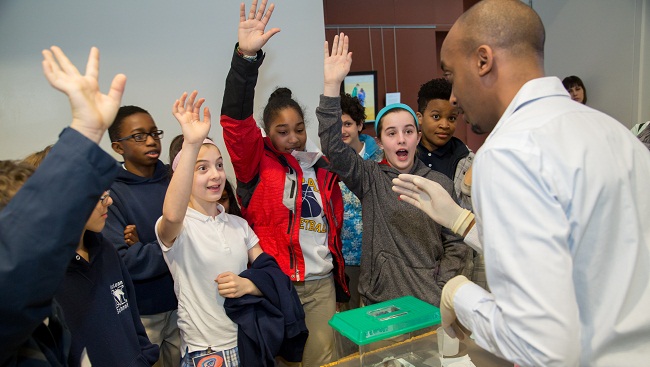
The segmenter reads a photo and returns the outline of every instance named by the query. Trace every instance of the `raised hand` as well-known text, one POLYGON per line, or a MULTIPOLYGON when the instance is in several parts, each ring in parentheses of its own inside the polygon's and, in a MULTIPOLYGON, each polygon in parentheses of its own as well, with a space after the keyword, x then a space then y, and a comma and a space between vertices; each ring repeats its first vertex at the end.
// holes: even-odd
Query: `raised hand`
POLYGON ((340 90, 340 86, 345 77, 349 73, 352 60, 352 52, 348 52, 349 44, 349 37, 343 33, 335 36, 332 45, 332 50, 330 54, 327 40, 324 44, 324 95, 327 96, 334 97, 339 96, 340 90))
POLYGON ((265 32, 265 28, 272 15, 274 8, 274 4, 271 4, 265 13, 267 0, 263 0, 259 9, 257 9, 257 0, 253 0, 247 17, 246 18, 245 4, 241 2, 240 9, 240 20, 238 32, 239 50, 246 55, 253 56, 260 50, 273 35, 281 31, 279 28, 273 28, 265 32))
POLYGON ((77 68, 73 65, 60 48, 53 45, 49 50, 42 50, 43 58, 42 65, 44 73, 49 83, 56 89, 66 94, 70 100, 73 120, 70 126, 98 144, 105 132, 112 123, 118 111, 126 82, 126 76, 122 74, 117 74, 112 81, 108 94, 102 94, 99 90, 98 82, 99 64, 99 52, 97 48, 91 48, 86 68, 85 75, 81 75, 77 68))
POLYGON ((180 99, 176 100, 173 106, 173 114, 180 124, 185 143, 194 144, 201 144, 208 134, 211 126, 211 115, 208 107, 203 108, 204 119, 200 121, 200 108, 205 101, 204 97, 196 101, 198 93, 195 89, 189 96, 185 91, 180 99))
POLYGON ((249 279, 241 277, 231 272, 226 272, 219 274, 215 280, 218 284, 218 291, 221 296, 225 298, 238 298, 246 294, 261 295, 260 291, 257 288, 249 279))

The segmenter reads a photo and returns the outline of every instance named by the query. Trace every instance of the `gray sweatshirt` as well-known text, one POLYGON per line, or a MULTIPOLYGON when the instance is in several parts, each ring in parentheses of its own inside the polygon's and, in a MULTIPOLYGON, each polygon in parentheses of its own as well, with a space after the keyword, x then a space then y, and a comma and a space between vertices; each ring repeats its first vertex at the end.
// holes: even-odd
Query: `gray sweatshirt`
MULTIPOLYGON (((339 175, 348 188, 359 198, 362 204, 363 232, 359 290, 365 304, 371 304, 407 295, 411 295, 439 307, 442 286, 450 279, 460 273, 470 252, 470 248, 464 244, 462 238, 436 223, 422 211, 398 199, 398 195, 392 191, 392 179, 399 175, 398 171, 386 164, 363 160, 356 152, 342 141, 341 130, 342 126, 341 117, 340 98, 320 96, 320 104, 316 111, 319 122, 319 134, 323 152, 329 158, 331 171, 339 175)), ((453 182, 443 174, 431 170, 416 158, 411 173, 440 183, 453 196, 453 182)))

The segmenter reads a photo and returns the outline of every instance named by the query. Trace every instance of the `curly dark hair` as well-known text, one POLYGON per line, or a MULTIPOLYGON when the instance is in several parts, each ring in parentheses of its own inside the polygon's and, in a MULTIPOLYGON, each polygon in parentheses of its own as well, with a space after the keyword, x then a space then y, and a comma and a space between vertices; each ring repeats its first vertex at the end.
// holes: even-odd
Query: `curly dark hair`
POLYGON ((366 117, 365 110, 360 101, 357 97, 353 97, 349 94, 345 93, 345 94, 341 93, 341 105, 342 113, 347 114, 358 124, 356 125, 362 125, 365 121, 366 117))
POLYGON ((137 113, 144 113, 150 115, 149 112, 142 108, 137 106, 129 105, 131 106, 124 106, 120 107, 114 120, 108 130, 110 141, 114 142, 120 138, 121 132, 121 127, 124 119, 127 117, 137 113))
POLYGON ((302 108, 292 97, 292 93, 290 89, 285 87, 278 87, 270 96, 263 112, 263 120, 265 132, 268 134, 270 130, 271 124, 283 109, 288 108, 293 108, 300 116, 304 121, 304 113, 302 108))
POLYGON ((426 109, 427 105, 430 101, 434 99, 450 100, 452 87, 450 82, 444 78, 437 78, 422 84, 418 92, 418 111, 423 114, 426 109))
POLYGON ((15 195, 35 170, 35 167, 25 162, 6 160, 2 160, 0 163, 0 210, 3 210, 5 207, 15 195))

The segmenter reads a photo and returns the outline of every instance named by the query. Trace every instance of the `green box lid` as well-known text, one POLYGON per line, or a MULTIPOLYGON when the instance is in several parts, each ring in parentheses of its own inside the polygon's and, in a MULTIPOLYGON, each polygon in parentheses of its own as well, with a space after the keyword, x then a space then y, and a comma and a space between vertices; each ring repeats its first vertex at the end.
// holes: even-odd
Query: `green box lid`
POLYGON ((441 323, 441 317, 439 308, 412 296, 403 297, 339 313, 335 314, 329 321, 329 325, 346 337, 358 345, 364 345, 441 323))

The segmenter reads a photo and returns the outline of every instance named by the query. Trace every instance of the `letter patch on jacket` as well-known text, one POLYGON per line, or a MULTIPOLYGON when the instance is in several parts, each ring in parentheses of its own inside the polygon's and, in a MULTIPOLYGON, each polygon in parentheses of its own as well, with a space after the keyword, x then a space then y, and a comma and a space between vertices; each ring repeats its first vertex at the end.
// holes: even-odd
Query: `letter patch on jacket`
POLYGON ((117 314, 119 314, 125 310, 129 307, 128 300, 125 294, 123 281, 119 281, 119 282, 112 284, 110 288, 112 294, 116 305, 117 314))

